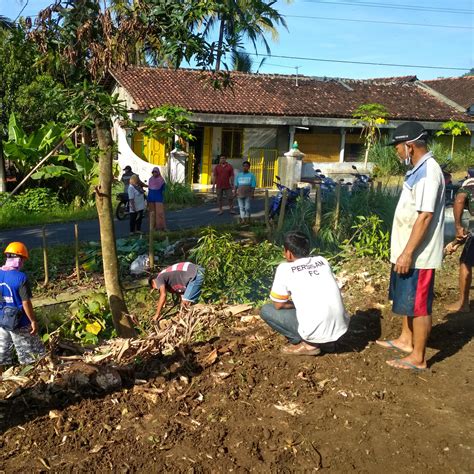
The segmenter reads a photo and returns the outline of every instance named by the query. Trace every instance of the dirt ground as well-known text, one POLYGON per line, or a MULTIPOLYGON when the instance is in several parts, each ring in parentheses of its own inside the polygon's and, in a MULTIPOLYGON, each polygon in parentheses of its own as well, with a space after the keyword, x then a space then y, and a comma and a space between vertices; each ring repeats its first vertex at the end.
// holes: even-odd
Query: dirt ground
POLYGON ((389 337, 398 335, 401 320, 392 315, 386 297, 388 267, 356 265, 348 272, 344 292, 346 305, 352 317, 349 331, 340 342, 336 353, 315 357, 293 358, 279 354, 284 339, 270 332, 262 322, 244 323, 237 318, 234 325, 209 341, 180 349, 174 356, 164 357, 131 368, 131 379, 128 387, 106 394, 58 390, 47 402, 35 399, 32 393, 1 402, 0 469, 6 472, 306 472, 314 471, 354 472, 474 472, 473 405, 473 381, 474 353, 471 339, 474 332, 474 312, 447 317, 442 305, 456 297, 456 258, 452 257, 437 279, 433 329, 428 351, 430 370, 418 373, 390 368, 384 361, 399 354, 374 345, 373 341, 381 335, 389 337))

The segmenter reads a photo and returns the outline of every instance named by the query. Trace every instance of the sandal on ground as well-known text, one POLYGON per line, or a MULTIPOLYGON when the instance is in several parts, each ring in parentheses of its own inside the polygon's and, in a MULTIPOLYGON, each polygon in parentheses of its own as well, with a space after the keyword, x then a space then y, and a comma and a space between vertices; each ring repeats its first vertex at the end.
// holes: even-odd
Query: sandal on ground
POLYGON ((418 367, 410 362, 399 359, 393 359, 395 360, 390 360, 386 361, 387 364, 392 367, 397 369, 410 370, 417 372, 420 372, 428 370, 427 368, 418 367))
POLYGON ((300 343, 295 345, 289 345, 282 348, 281 352, 286 355, 305 356, 315 356, 321 354, 321 349, 317 346, 313 346, 309 347, 303 344, 304 343, 300 343))
POLYGON ((391 340, 376 340, 375 343, 379 346, 383 348, 389 349, 393 349, 406 353, 410 353, 413 351, 408 351, 399 347, 400 346, 395 345, 393 341, 391 340))

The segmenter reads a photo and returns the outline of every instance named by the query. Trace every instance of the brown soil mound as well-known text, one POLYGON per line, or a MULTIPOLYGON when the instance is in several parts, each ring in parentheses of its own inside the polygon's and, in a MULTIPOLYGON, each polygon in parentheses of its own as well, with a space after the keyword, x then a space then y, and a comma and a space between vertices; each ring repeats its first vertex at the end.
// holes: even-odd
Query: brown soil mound
POLYGON ((127 375, 119 371, 122 388, 105 394, 95 386, 59 388, 46 399, 30 388, 20 396, 1 401, 0 467, 6 472, 259 472, 306 472, 320 470, 370 472, 474 472, 474 442, 470 422, 473 418, 472 399, 472 371, 474 355, 470 341, 474 332, 474 312, 446 317, 441 305, 454 298, 457 284, 455 259, 438 279, 433 331, 429 346, 430 370, 420 373, 389 368, 384 361, 397 356, 396 352, 378 347, 372 343, 381 334, 389 337, 398 335, 400 319, 391 315, 386 299, 386 279, 365 274, 346 282, 345 299, 352 316, 350 331, 340 342, 336 353, 315 357, 292 358, 278 353, 284 339, 268 331, 263 323, 238 323, 210 341, 181 348, 172 356, 157 356, 145 361, 136 360, 127 375))

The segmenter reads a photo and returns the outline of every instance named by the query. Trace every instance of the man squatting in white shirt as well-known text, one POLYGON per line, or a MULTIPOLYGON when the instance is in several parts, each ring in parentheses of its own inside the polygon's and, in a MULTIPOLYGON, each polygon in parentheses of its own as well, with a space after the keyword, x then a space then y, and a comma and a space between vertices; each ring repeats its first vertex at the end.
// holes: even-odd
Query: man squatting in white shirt
POLYGON ((301 232, 288 232, 284 238, 284 255, 286 262, 281 263, 277 268, 270 296, 272 302, 263 306, 261 310, 261 317, 270 327, 287 338, 290 344, 284 347, 282 352, 291 355, 317 355, 322 352, 331 352, 335 350, 335 343, 348 329, 349 320, 344 308, 340 291, 328 261, 320 256, 310 256, 310 245, 309 238, 301 232))

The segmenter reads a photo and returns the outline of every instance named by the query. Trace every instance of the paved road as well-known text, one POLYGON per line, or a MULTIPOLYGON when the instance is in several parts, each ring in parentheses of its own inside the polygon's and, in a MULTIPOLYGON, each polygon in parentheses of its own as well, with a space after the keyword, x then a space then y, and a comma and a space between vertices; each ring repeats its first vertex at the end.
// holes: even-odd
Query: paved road
MULTIPOLYGON (((218 208, 215 202, 195 207, 174 211, 166 212, 167 223, 170 230, 177 230, 203 226, 211 224, 228 223, 238 220, 238 216, 229 214, 226 210, 222 216, 217 215, 218 208)), ((42 226, 36 227, 17 228, 9 231, 0 230, 0 247, 3 248, 9 241, 21 241, 29 248, 41 247, 42 241, 42 226)), ((46 224, 47 241, 49 245, 73 243, 74 239, 74 223, 46 224)), ((99 241, 99 224, 97 219, 94 220, 82 221, 78 223, 80 241, 99 241)), ((117 238, 129 236, 129 219, 122 221, 115 220, 115 229, 117 238)), ((264 200, 256 198, 253 203, 253 217, 264 217, 264 200)), ((143 221, 142 230, 148 229, 148 218, 143 221)))

